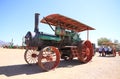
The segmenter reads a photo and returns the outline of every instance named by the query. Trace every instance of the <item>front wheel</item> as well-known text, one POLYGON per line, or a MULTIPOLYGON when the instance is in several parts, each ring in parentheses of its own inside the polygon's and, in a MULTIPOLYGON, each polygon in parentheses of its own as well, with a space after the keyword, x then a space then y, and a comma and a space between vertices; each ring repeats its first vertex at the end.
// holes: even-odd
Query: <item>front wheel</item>
POLYGON ((59 65, 60 61, 60 53, 58 49, 58 48, 52 46, 48 46, 48 47, 43 48, 40 52, 38 59, 38 64, 43 70, 48 71, 55 68, 59 65))
POLYGON ((24 54, 24 58, 26 62, 26 63, 30 65, 35 64, 38 62, 38 56, 39 52, 37 50, 27 49, 24 54))
POLYGON ((78 48, 79 55, 78 58, 81 62, 86 63, 90 61, 91 60, 94 53, 93 52, 93 47, 91 42, 87 40, 88 41, 81 42, 83 43, 79 45, 78 48))

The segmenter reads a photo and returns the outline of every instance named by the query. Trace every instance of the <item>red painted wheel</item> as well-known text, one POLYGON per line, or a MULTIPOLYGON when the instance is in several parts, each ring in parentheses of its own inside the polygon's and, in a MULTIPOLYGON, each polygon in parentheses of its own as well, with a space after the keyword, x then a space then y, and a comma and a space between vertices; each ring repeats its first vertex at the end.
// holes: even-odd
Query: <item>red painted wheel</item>
POLYGON ((82 42, 82 44, 78 46, 79 57, 78 58, 81 62, 85 63, 89 62, 92 58, 93 54, 93 47, 91 42, 87 40, 87 41, 82 42))
POLYGON ((24 58, 27 64, 31 65, 32 64, 36 64, 38 61, 38 56, 39 52, 35 50, 29 49, 28 49, 25 51, 24 58))
POLYGON ((48 71, 55 68, 59 65, 60 61, 60 52, 59 51, 56 47, 50 46, 43 48, 40 52, 38 59, 38 64, 43 70, 48 71))

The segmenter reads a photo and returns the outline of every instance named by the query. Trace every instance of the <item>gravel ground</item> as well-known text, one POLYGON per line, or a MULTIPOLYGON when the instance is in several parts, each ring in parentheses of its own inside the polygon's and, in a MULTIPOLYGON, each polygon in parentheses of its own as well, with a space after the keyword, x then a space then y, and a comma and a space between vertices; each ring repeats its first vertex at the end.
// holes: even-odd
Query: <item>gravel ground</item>
POLYGON ((54 70, 48 71, 49 72, 45 72, 37 65, 33 65, 31 66, 27 65, 25 61, 24 60, 24 54, 25 50, 23 49, 6 49, 0 48, 0 79, 120 79, 120 56, 118 56, 118 53, 116 57, 106 56, 108 57, 100 57, 98 53, 96 53, 96 54, 90 62, 85 64, 81 64, 78 60, 66 61, 61 61, 59 65, 59 67, 54 70))

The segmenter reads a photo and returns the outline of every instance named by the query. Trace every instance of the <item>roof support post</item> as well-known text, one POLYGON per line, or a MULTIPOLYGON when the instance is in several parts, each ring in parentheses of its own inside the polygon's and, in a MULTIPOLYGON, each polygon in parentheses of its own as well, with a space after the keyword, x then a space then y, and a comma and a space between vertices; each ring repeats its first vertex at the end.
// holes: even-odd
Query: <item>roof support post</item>
POLYGON ((87 40, 89 40, 89 30, 87 28, 87 40))

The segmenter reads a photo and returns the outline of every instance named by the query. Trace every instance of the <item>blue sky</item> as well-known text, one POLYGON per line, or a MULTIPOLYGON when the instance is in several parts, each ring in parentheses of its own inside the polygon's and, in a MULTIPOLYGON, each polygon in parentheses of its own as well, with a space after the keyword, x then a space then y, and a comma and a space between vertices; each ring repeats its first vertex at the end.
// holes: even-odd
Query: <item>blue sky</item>
MULTIPOLYGON (((0 0, 0 40, 4 41, 9 42, 13 39, 14 44, 17 45, 21 45, 22 43, 22 37, 29 31, 33 32, 34 30, 34 14, 36 13, 40 13, 40 20, 44 17, 50 14, 57 13, 70 17, 79 21, 85 24, 95 28, 97 30, 90 31, 90 36, 89 38, 92 42, 97 43, 97 39, 102 38, 100 37, 105 37, 112 40, 112 41, 117 40, 120 42, 120 33, 119 35, 120 27, 120 0, 0 0)), ((51 33, 52 33, 52 30, 47 26, 45 24, 39 23, 39 30, 44 32, 51 33)), ((86 40, 86 32, 84 32, 79 34, 83 40, 86 40)))

